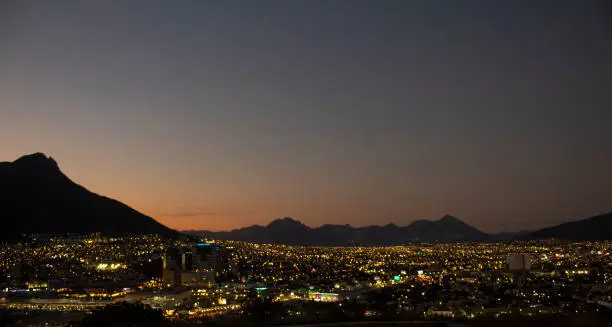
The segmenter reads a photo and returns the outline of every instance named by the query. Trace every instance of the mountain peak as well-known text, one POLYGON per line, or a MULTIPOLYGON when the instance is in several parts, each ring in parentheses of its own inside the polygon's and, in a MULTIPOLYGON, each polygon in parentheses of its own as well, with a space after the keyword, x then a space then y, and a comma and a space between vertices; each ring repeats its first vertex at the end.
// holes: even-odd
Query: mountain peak
POLYGON ((29 155, 24 155, 17 159, 15 162, 26 161, 46 161, 50 159, 51 158, 41 152, 35 152, 37 153, 27 154, 29 155))
POLYGON ((303 223, 290 217, 284 217, 282 218, 278 218, 269 223, 267 227, 282 226, 294 226, 307 227, 303 223))
POLYGON ((455 217, 447 214, 448 215, 444 215, 440 220, 440 221, 455 222, 462 222, 462 221, 455 217))
POLYGON ((13 162, 13 164, 19 167, 22 167, 36 169, 48 169, 50 168, 55 170, 59 170, 58 163, 51 157, 47 157, 44 153, 38 152, 31 154, 22 156, 13 162))
POLYGON ((101 232, 105 234, 121 234, 126 233, 145 234, 154 233, 174 237, 178 234, 150 218, 120 202, 91 192, 72 181, 61 172, 55 160, 42 153, 33 153, 22 157, 12 162, 0 162, 0 204, 3 227, 0 231, 0 239, 12 239, 22 234, 37 233, 80 233, 101 232))

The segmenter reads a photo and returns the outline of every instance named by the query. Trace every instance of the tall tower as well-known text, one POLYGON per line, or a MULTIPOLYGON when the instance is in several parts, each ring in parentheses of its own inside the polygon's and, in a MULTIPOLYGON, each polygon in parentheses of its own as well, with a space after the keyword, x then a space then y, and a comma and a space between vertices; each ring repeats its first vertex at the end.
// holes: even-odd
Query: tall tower
POLYGON ((181 274, 180 258, 181 252, 178 248, 169 248, 162 256, 163 267, 162 276, 164 283, 173 286, 178 286, 181 282, 180 278, 181 274))
POLYGON ((514 283, 521 286, 524 280, 528 274, 531 269, 530 255, 526 254, 512 254, 507 259, 507 263, 509 271, 513 274, 514 283))

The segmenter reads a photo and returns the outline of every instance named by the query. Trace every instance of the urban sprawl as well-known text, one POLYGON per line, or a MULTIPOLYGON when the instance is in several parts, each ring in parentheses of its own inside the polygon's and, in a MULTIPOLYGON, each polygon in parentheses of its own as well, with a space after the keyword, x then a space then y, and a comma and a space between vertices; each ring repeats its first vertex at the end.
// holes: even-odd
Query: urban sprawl
POLYGON ((85 316, 98 308, 122 302, 141 303, 162 311, 169 319, 199 321, 243 319, 267 313, 273 321, 288 323, 318 316, 342 319, 374 319, 378 317, 404 317, 414 319, 472 319, 509 315, 580 314, 609 310, 612 305, 612 243, 562 243, 554 241, 541 241, 488 244, 425 244, 385 247, 313 247, 259 244, 201 239, 167 240, 155 236, 105 237, 98 235, 63 237, 46 237, 35 235, 23 242, 0 247, 0 308, 13 315, 48 314, 60 311, 85 316))

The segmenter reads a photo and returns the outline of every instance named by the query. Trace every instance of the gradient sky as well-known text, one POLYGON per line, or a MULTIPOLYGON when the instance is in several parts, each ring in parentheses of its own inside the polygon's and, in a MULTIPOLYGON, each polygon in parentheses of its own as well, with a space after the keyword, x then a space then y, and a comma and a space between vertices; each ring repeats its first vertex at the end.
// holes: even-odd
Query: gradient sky
POLYGON ((416 219, 436 219, 449 213, 485 231, 505 231, 539 227, 612 210, 612 11, 605 1, 489 1, 330 1, 1 1, 0 5, 0 161, 12 161, 26 153, 43 152, 55 158, 66 175, 93 191, 116 198, 174 228, 220 230, 267 223, 278 216, 291 216, 313 226, 329 223, 363 225, 394 223, 404 225, 416 219))

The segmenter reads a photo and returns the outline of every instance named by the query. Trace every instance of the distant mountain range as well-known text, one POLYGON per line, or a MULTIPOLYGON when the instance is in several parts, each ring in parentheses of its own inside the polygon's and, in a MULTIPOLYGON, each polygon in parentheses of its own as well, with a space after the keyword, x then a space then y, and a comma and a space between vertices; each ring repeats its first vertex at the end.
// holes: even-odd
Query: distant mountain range
POLYGON ((392 224, 382 226, 354 227, 347 225, 326 225, 316 228, 312 228, 292 218, 281 218, 273 221, 265 227, 257 225, 225 232, 197 231, 186 231, 187 234, 202 236, 218 239, 223 239, 267 243, 277 243, 297 245, 321 245, 330 246, 361 245, 365 246, 374 245, 395 245, 413 242, 426 242, 431 243, 489 241, 492 237, 454 217, 448 215, 436 221, 422 220, 415 221, 409 225, 402 227, 392 224))
POLYGON ((553 238, 572 241, 591 241, 612 240, 612 213, 608 213, 577 221, 568 222, 555 226, 544 228, 528 234, 522 235, 519 238, 523 240, 548 239, 553 238))
POLYGON ((217 239, 264 243, 273 243, 293 245, 309 245, 336 246, 359 245, 363 246, 396 245, 411 243, 483 242, 492 242, 522 240, 532 240, 556 238, 561 240, 574 241, 583 241, 612 239, 612 213, 602 215, 531 232, 525 231, 514 233, 487 234, 454 217, 447 215, 438 220, 417 220, 406 226, 402 227, 392 224, 381 226, 355 227, 348 225, 325 225, 315 228, 309 227, 298 221, 288 217, 276 219, 266 226, 255 225, 230 231, 184 231, 184 233, 196 236, 217 239))
MULTIPOLYGON (((109 235, 128 233, 146 234, 153 233, 176 238, 180 234, 120 202, 91 192, 72 181, 61 172, 55 160, 40 153, 21 157, 13 162, 0 162, 0 240, 14 238, 22 234, 35 233, 84 233, 99 232, 109 235)), ((291 218, 276 219, 266 226, 256 225, 224 232, 200 231, 186 231, 187 234, 220 239, 267 243, 334 246, 357 245, 397 245, 410 243, 481 242, 542 239, 555 238, 572 241, 612 239, 612 213, 593 217, 531 232, 487 234, 450 215, 445 216, 438 220, 417 220, 403 227, 392 224, 381 226, 355 227, 348 225, 325 225, 313 228, 291 218)))
POLYGON ((40 153, 36 153, 22 157, 13 162, 0 162, 0 239, 11 239, 27 233, 82 233, 99 232, 112 235, 127 233, 147 234, 152 233, 173 237, 180 234, 120 202, 91 192, 72 181, 61 172, 55 160, 40 153))

